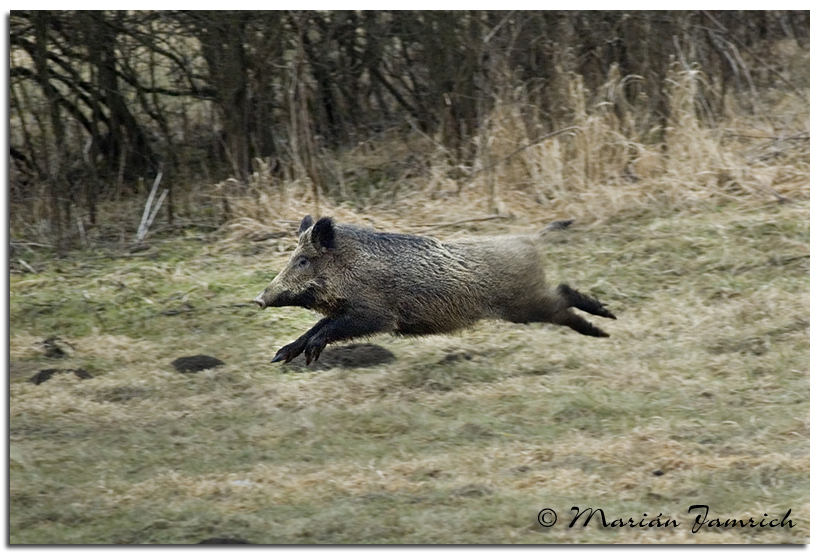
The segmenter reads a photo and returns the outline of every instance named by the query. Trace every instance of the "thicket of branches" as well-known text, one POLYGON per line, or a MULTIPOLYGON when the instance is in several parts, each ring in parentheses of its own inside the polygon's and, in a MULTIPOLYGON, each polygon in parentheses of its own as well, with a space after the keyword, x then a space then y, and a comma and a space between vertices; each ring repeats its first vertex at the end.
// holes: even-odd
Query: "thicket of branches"
POLYGON ((427 137, 454 167, 471 172, 492 164, 481 128, 501 100, 515 97, 525 111, 525 132, 530 141, 572 125, 578 110, 566 93, 577 79, 584 91, 599 91, 616 74, 621 76, 619 101, 612 101, 615 116, 646 142, 663 144, 670 114, 669 64, 697 69, 703 77, 696 85, 694 112, 704 125, 716 125, 724 115, 728 96, 736 95, 749 114, 762 110, 756 87, 767 82, 800 94, 809 84, 792 82, 769 57, 773 44, 787 38, 808 49, 809 12, 768 11, 764 12, 230 12, 14 11, 10 17, 11 206, 34 207, 58 237, 79 213, 87 224, 94 225, 102 202, 135 192, 140 179, 151 180, 160 170, 171 188, 165 205, 168 221, 175 219, 175 189, 180 183, 215 182, 230 177, 247 184, 259 159, 275 179, 299 180, 317 196, 349 193, 323 160, 388 130, 427 137))

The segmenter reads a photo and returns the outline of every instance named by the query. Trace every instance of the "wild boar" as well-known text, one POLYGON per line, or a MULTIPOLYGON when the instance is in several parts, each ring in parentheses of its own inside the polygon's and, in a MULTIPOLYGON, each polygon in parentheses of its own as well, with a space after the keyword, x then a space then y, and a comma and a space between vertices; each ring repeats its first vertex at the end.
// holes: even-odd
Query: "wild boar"
POLYGON ((498 319, 518 323, 544 322, 567 326, 584 335, 605 338, 609 335, 573 311, 577 308, 593 315, 617 319, 601 302, 564 284, 552 289, 546 282, 544 264, 538 244, 549 231, 566 228, 572 221, 555 221, 536 235, 512 235, 458 239, 444 242, 429 237, 381 232, 358 226, 336 223, 328 216, 315 221, 308 215, 300 222, 298 244, 286 266, 254 301, 259 307, 302 306, 325 316, 297 340, 279 349, 271 362, 289 362, 304 352, 307 364, 317 359, 327 345, 334 342, 386 332, 402 335, 422 335, 452 332, 467 327, 481 319, 498 319))

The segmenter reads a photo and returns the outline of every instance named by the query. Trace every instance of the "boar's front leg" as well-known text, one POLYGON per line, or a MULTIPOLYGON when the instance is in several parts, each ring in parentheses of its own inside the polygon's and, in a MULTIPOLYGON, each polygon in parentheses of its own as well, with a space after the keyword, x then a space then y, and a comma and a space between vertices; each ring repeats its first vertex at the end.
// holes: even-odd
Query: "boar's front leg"
POLYGON ((295 341, 280 348, 270 363, 274 363, 282 361, 288 363, 300 355, 304 351, 308 340, 333 320, 330 318, 323 318, 310 329, 295 341))
POLYGON ((288 363, 304 352, 307 366, 316 360, 327 345, 334 342, 374 334, 392 329, 387 320, 370 314, 352 313, 348 313, 335 318, 324 318, 295 341, 281 348, 270 362, 273 363, 282 361, 288 363))
MULTIPOLYGON (((394 330, 395 326, 385 317, 370 313, 354 312, 348 312, 338 317, 330 320, 314 333, 315 327, 308 332, 309 336, 304 347, 305 356, 307 365, 319 358, 320 354, 328 344, 335 342, 394 330)), ((303 336, 296 342, 302 341, 303 336)))

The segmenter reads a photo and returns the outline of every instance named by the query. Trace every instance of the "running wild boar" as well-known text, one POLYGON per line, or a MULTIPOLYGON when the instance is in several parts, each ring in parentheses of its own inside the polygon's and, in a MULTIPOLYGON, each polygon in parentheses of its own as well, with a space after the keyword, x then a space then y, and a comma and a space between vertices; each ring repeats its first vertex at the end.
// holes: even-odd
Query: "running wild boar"
POLYGON ((566 228, 572 221, 555 221, 537 234, 466 238, 443 242, 430 237, 378 232, 368 228, 334 222, 330 217, 323 217, 315 222, 309 214, 300 222, 298 244, 286 266, 254 301, 261 307, 299 306, 321 313, 324 317, 297 340, 280 348, 271 362, 289 362, 304 352, 307 364, 317 359, 327 345, 334 342, 386 332, 402 335, 422 335, 452 332, 467 327, 481 319, 499 319, 517 323, 543 322, 567 326, 584 335, 605 338, 609 335, 573 311, 575 307, 593 315, 616 319, 599 301, 564 284, 552 289, 545 280, 543 259, 538 245, 549 231, 566 228))

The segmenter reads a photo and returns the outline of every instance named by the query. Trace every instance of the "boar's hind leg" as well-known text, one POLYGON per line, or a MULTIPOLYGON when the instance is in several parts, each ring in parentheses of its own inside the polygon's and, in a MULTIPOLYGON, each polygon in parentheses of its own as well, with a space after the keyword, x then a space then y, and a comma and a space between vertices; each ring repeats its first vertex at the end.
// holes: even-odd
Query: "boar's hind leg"
POLYGON ((604 304, 594 298, 579 292, 565 284, 558 285, 558 291, 561 296, 568 301, 571 306, 577 308, 593 315, 614 319, 618 319, 610 311, 606 309, 604 304))
POLYGON ((553 318, 551 322, 560 325, 564 325, 584 335, 598 337, 609 337, 610 335, 583 318, 579 315, 568 309, 558 313, 553 318))
POLYGON ((518 318, 511 320, 517 322, 545 322, 567 326, 583 335, 598 337, 609 337, 608 333, 600 329, 573 311, 572 308, 577 308, 594 315, 615 319, 614 315, 606 309, 602 303, 591 297, 583 294, 562 283, 554 292, 533 303, 526 312, 526 319, 522 320, 518 318))
POLYGON ((369 313, 349 312, 339 317, 329 320, 327 324, 309 337, 304 348, 306 361, 308 365, 319 357, 321 353, 328 344, 335 342, 394 330, 395 326, 388 319, 369 313))
POLYGON ((584 335, 598 337, 609 337, 609 334, 594 325, 579 315, 571 311, 571 307, 577 308, 593 315, 615 319, 615 315, 605 308, 601 302, 594 298, 579 292, 565 284, 561 284, 556 290, 566 305, 564 309, 558 311, 552 315, 551 322, 560 325, 564 325, 584 335))

